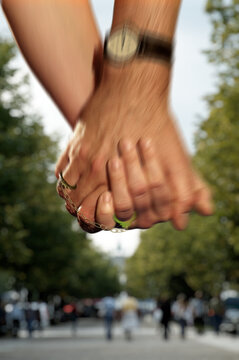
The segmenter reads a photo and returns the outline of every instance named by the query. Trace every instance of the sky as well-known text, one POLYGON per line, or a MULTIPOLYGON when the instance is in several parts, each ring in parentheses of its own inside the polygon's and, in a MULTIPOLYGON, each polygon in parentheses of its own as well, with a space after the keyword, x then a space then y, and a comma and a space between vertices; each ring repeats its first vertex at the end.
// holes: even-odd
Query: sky
MULTIPOLYGON (((213 69, 208 63, 206 57, 201 51, 210 48, 210 36, 211 28, 209 19, 204 10, 206 0, 183 0, 180 12, 175 39, 175 56, 171 93, 171 102, 184 139, 189 150, 192 154, 194 149, 193 142, 194 134, 200 117, 205 117, 207 114, 207 109, 203 97, 214 90, 214 76, 213 69)), ((71 136, 71 131, 63 117, 30 70, 20 54, 17 59, 17 64, 23 73, 29 73, 32 96, 31 107, 42 115, 46 133, 50 135, 57 133, 61 138, 60 146, 63 150, 71 136)), ((139 244, 140 233, 139 229, 118 234, 114 234, 110 232, 102 232, 91 236, 95 245, 104 251, 113 255, 131 256, 139 244)), ((113 6, 113 0, 92 0, 92 3, 98 23, 102 38, 111 25, 113 6)), ((8 26, 0 8, 0 35, 11 36, 8 26)))

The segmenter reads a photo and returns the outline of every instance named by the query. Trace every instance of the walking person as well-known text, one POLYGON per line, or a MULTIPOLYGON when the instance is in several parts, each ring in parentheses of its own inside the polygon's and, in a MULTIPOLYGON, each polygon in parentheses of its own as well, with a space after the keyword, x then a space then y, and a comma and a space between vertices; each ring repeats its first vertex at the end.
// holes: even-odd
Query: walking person
POLYGON ((160 321, 163 328, 163 336, 164 340, 168 340, 169 336, 169 326, 171 318, 171 304, 170 299, 166 297, 167 298, 164 298, 161 304, 162 316, 161 321, 160 321))
POLYGON ((186 295, 182 293, 177 296, 177 299, 172 308, 172 312, 176 321, 177 321, 180 326, 180 334, 182 339, 185 339, 186 333, 186 328, 188 324, 192 321, 192 315, 191 311, 186 295))
POLYGON ((111 340, 113 339, 112 330, 115 312, 115 301, 113 297, 109 296, 108 296, 103 299, 104 311, 104 318, 106 333, 106 338, 107 340, 111 340))
POLYGON ((215 296, 210 300, 209 307, 209 313, 211 317, 212 321, 212 325, 217 336, 220 332, 220 326, 222 322, 225 311, 225 308, 223 303, 219 296, 215 296))
POLYGON ((124 332, 125 338, 125 339, 129 341, 132 340, 133 332, 138 326, 138 305, 137 300, 133 297, 129 296, 123 300, 122 307, 122 327, 124 332))
POLYGON ((192 300, 190 305, 192 306, 192 310, 193 316, 194 326, 198 334, 203 334, 204 330, 204 325, 205 308, 205 304, 203 300, 203 295, 202 291, 199 291, 199 290, 195 292, 195 296, 192 300))

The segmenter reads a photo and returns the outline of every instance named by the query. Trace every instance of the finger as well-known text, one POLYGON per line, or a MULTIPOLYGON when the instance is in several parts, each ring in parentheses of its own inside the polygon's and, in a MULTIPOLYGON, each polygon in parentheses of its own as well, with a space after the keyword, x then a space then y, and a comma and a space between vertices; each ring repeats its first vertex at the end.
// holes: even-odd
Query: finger
POLYGON ((130 195, 128 191, 126 180, 123 164, 121 159, 117 156, 116 156, 108 161, 108 170, 110 185, 112 192, 115 212, 116 216, 122 221, 130 219, 132 217, 134 210, 132 201, 130 195))
POLYGON ((140 139, 139 144, 140 155, 142 159, 145 174, 146 174, 148 185, 150 192, 154 211, 158 216, 158 222, 164 221, 168 221, 170 219, 172 210, 171 207, 171 196, 169 187, 166 182, 165 177, 163 173, 162 167, 160 166, 158 157, 156 155, 155 150, 152 143, 150 139, 140 139))
POLYGON ((76 193, 78 194, 78 203, 81 203, 84 198, 89 194, 96 190, 99 186, 103 185, 107 186, 108 178, 107 180, 106 167, 106 160, 104 155, 98 154, 92 159, 92 160, 88 162, 88 171, 86 168, 85 170, 81 175, 77 185, 76 193))
POLYGON ((80 225, 83 230, 90 233, 94 233, 99 231, 102 230, 98 224, 97 224, 95 215, 96 213, 97 202, 101 194, 106 191, 106 187, 105 186, 101 186, 85 198, 81 205, 78 209, 77 214, 77 218, 80 225))
POLYGON ((128 186, 136 211, 139 212, 145 211, 151 207, 150 195, 148 190, 147 181, 145 176, 140 162, 140 158, 136 148, 133 144, 129 139, 122 139, 119 144, 119 148, 123 159, 126 172, 128 186))
POLYGON ((152 209, 148 209, 147 211, 141 212, 137 215, 137 219, 135 220, 130 228, 148 229, 152 227, 155 224, 159 222, 158 219, 158 217, 152 209))
POLYGON ((172 224, 175 229, 180 231, 185 230, 188 224, 189 218, 188 214, 176 213, 175 214, 172 219, 172 224))
POLYGON ((71 158, 70 161, 64 170, 62 174, 64 179, 69 185, 74 186, 78 181, 80 176, 81 170, 80 165, 80 161, 79 157, 73 157, 75 158, 71 158))
POLYGON ((113 219, 114 214, 113 199, 111 193, 107 191, 100 195, 100 196, 97 203, 96 215, 96 219, 98 223, 102 224, 107 230, 110 229, 114 228, 115 224, 114 220, 113 219))
POLYGON ((60 156, 56 164, 55 170, 55 174, 56 178, 60 178, 59 177, 60 172, 64 170, 68 164, 69 160, 69 143, 67 147, 60 156))
POLYGON ((69 162, 67 166, 64 170, 63 173, 63 177, 66 182, 71 185, 74 186, 78 181, 86 163, 88 160, 88 154, 89 150, 87 144, 81 144, 75 145, 74 143, 74 145, 69 151, 69 162))
POLYGON ((213 207, 212 198, 210 190, 206 184, 201 180, 199 176, 195 172, 194 177, 194 181, 195 187, 196 197, 194 205, 194 209, 200 214, 206 216, 212 215, 213 211, 213 207))
POLYGON ((192 172, 181 169, 172 173, 170 173, 168 179, 172 190, 173 198, 172 225, 178 230, 183 230, 187 227, 188 221, 188 212, 192 209, 195 199, 195 193, 193 184, 192 179, 192 172))

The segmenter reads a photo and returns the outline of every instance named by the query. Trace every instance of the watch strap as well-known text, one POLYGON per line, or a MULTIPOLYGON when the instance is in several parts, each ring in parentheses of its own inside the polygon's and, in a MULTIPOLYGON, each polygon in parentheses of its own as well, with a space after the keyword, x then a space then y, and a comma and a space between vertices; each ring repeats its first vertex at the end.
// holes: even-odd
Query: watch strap
POLYGON ((172 62, 173 47, 172 43, 162 38, 157 38, 150 36, 146 35, 142 35, 140 39, 140 41, 138 51, 138 56, 154 58, 163 60, 167 62, 172 62))

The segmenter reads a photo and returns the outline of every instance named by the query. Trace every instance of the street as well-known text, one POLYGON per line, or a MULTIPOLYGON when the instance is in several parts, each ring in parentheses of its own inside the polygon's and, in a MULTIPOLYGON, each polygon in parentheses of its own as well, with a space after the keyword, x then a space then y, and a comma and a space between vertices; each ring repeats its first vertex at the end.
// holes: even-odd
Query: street
POLYGON ((121 359, 130 360, 175 360, 238 360, 239 356, 239 342, 238 337, 231 337, 224 334, 217 336, 209 332, 202 336, 196 335, 193 330, 189 330, 187 336, 187 340, 180 340, 176 325, 172 327, 170 340, 166 342, 162 340, 161 335, 153 326, 143 325, 135 334, 134 339, 130 342, 125 341, 120 327, 115 325, 114 332, 114 338, 111 342, 104 340, 104 330, 101 322, 97 322, 90 320, 82 320, 79 324, 76 334, 72 334, 72 330, 69 324, 50 328, 41 333, 35 333, 32 339, 28 338, 26 332, 22 331, 19 339, 0 339, 0 360, 77 360, 123 360, 121 359))

